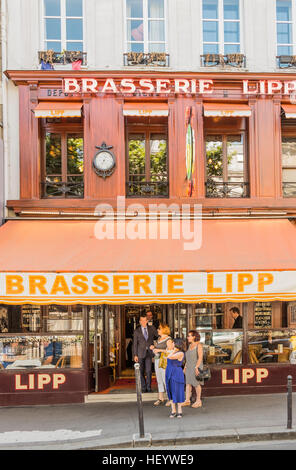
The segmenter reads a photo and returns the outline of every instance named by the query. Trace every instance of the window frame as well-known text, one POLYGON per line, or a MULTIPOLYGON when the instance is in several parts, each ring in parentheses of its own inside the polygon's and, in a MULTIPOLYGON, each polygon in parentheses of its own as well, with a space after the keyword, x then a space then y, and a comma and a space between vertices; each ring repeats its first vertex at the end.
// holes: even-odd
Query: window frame
POLYGON ((168 53, 168 43, 167 39, 168 35, 167 4, 167 0, 164 0, 164 18, 149 18, 148 13, 148 0, 143 0, 143 18, 129 17, 127 15, 127 0, 124 0, 124 38, 125 46, 124 44, 125 53, 129 53, 129 45, 134 42, 139 43, 143 43, 143 54, 153 53, 155 51, 149 51, 149 44, 154 44, 164 43, 164 49, 163 53, 168 53), (132 41, 128 40, 128 29, 127 24, 129 20, 143 20, 144 30, 144 41, 132 41), (150 19, 164 22, 164 34, 165 38, 164 41, 149 41, 149 21, 150 19))
MULTIPOLYGON (((80 176, 78 175, 68 174, 67 145, 67 135, 81 135, 83 142, 83 147, 85 146, 84 139, 84 132, 83 123, 68 123, 64 122, 60 123, 46 123, 46 120, 42 119, 41 128, 41 153, 40 176, 40 183, 42 184, 46 182, 46 176, 56 176, 54 175, 46 175, 46 133, 56 134, 61 136, 61 176, 61 182, 67 183, 68 176, 80 176)), ((41 192, 41 198, 46 199, 63 199, 67 198, 66 195, 62 196, 43 196, 43 189, 41 192)), ((85 182, 85 170, 82 174, 83 178, 83 189, 85 182)), ((67 199, 73 198, 76 199, 82 199, 85 197, 78 197, 72 196, 67 199)), ((84 165, 85 163, 85 154, 84 156, 84 165)))
POLYGON ((54 42, 61 43, 61 49, 60 54, 64 50, 72 50, 67 48, 67 42, 73 42, 82 43, 84 49, 80 52, 86 52, 85 33, 86 29, 85 20, 86 17, 85 12, 85 0, 82 0, 82 16, 66 16, 66 0, 60 0, 60 8, 61 6, 60 16, 45 16, 45 5, 44 0, 42 0, 41 5, 41 33, 40 48, 45 51, 48 50, 47 46, 47 42, 54 42), (67 34, 66 21, 68 19, 82 19, 82 40, 72 40, 67 41, 66 34, 67 34), (46 35, 46 19, 48 18, 61 19, 61 40, 47 40, 46 35))
POLYGON ((280 0, 276 0, 275 3, 275 23, 276 45, 276 56, 283 55, 294 55, 296 51, 296 45, 295 41, 296 35, 296 21, 295 23, 296 15, 296 6, 295 1, 291 0, 291 20, 289 21, 281 21, 277 19, 277 11, 278 1, 282 1, 280 0), (278 38, 277 25, 280 24, 291 24, 292 26, 292 42, 289 44, 279 44, 278 42, 278 38), (282 46, 289 47, 291 47, 293 53, 289 54, 278 54, 278 48, 282 46))
POLYGON ((226 55, 231 53, 225 53, 225 45, 237 44, 240 46, 237 54, 244 54, 243 33, 243 8, 242 4, 243 0, 239 0, 239 19, 237 20, 224 19, 224 0, 218 0, 218 19, 203 19, 203 6, 204 0, 201 0, 200 5, 200 9, 201 27, 200 29, 201 33, 200 42, 202 46, 202 55, 209 54, 204 52, 204 45, 207 44, 218 45, 218 50, 217 54, 226 55), (224 22, 232 22, 239 23, 239 29, 240 41, 239 43, 229 42, 224 41, 224 22), (203 25, 204 21, 214 22, 218 22, 218 42, 208 42, 204 41, 203 32, 203 25))
MULTIPOLYGON (((166 182, 169 194, 169 149, 168 128, 168 124, 150 123, 138 123, 126 122, 125 127, 125 139, 126 157, 125 155, 126 173, 125 177, 126 181, 126 184, 130 182, 129 161, 129 136, 132 134, 143 134, 145 138, 145 179, 144 183, 151 183, 150 150, 151 134, 164 134, 166 137, 167 146, 166 149, 166 162, 167 182, 166 182)), ((164 196, 156 195, 148 195, 144 196, 140 195, 129 195, 127 190, 126 192, 126 197, 137 198, 137 197, 141 198, 146 197, 150 199, 155 198, 166 198, 170 196, 168 194, 164 196)))
POLYGON ((296 163, 295 166, 288 165, 290 166, 284 166, 283 163, 283 151, 282 147, 284 138, 291 138, 296 139, 296 120, 292 120, 295 121, 295 125, 291 126, 291 128, 283 127, 283 123, 281 126, 281 174, 280 172, 281 178, 281 194, 284 199, 295 198, 295 196, 288 196, 284 194, 284 184, 286 183, 295 184, 295 188, 296 186, 296 181, 294 182, 287 182, 283 180, 283 170, 296 170, 296 163))
POLYGON ((250 183, 249 178, 248 152, 248 140, 247 138, 248 134, 247 130, 240 129, 228 130, 218 129, 217 131, 212 129, 208 131, 205 131, 204 136, 205 173, 205 181, 208 182, 207 167, 207 156, 206 151, 207 137, 212 135, 213 136, 222 136, 222 170, 223 174, 222 176, 223 180, 221 184, 224 183, 229 183, 228 178, 228 173, 227 150, 227 136, 232 135, 243 135, 243 159, 244 157, 243 166, 243 175, 244 179, 243 183, 250 183))

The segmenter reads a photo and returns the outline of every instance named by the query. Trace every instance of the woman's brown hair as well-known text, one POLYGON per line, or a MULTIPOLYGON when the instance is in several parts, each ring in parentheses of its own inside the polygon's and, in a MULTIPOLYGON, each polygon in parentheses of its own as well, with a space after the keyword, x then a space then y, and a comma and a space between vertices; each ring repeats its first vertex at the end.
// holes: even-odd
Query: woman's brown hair
POLYGON ((198 332, 194 330, 190 330, 188 334, 192 334, 190 335, 194 337, 194 342, 196 342, 200 341, 200 337, 201 339, 199 332, 198 332))
POLYGON ((170 335, 170 327, 166 324, 160 323, 158 329, 162 330, 162 333, 166 335, 170 335))

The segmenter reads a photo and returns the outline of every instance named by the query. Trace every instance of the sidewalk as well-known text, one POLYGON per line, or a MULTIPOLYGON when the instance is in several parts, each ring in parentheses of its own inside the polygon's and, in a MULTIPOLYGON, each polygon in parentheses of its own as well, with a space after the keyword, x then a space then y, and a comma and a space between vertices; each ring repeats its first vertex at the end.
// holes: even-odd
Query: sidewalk
MULTIPOLYGON (((77 405, 64 405, 5 408, 0 408, 0 450, 9 449, 90 449, 127 447, 131 448, 133 435, 139 432, 138 421, 138 413, 135 393, 135 403, 92 403, 77 405)), ((185 406, 182 419, 169 419, 170 407, 153 407, 153 402, 144 402, 144 413, 145 433, 151 433, 153 445, 167 445, 207 443, 214 442, 238 442, 239 440, 296 439, 296 397, 294 392, 293 397, 294 425, 292 430, 287 430, 287 394, 235 396, 205 398, 204 408, 193 409, 185 406)))

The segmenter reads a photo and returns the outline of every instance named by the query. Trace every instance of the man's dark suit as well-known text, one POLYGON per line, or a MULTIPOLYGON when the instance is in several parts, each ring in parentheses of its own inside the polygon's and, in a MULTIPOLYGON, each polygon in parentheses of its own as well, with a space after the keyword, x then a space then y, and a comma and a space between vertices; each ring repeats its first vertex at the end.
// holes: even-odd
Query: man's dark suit
POLYGON ((134 332, 133 341, 133 357, 137 356, 139 360, 140 367, 141 381, 142 392, 151 391, 152 365, 152 358, 153 354, 150 348, 154 340, 158 338, 156 327, 147 325, 147 329, 148 337, 147 342, 143 334, 141 326, 137 327, 134 332), (146 381, 145 378, 145 371, 146 373, 146 381))

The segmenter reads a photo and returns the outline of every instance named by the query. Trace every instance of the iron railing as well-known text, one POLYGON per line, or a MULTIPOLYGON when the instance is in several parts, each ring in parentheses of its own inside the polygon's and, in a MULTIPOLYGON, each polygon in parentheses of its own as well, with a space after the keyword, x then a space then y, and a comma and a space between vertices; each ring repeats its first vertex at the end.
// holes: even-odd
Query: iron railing
POLYGON ((147 182, 143 182, 127 181, 126 184, 126 191, 127 197, 168 197, 169 193, 169 185, 168 181, 147 182))
POLYGON ((78 51, 68 51, 56 52, 52 50, 48 50, 46 51, 39 51, 38 53, 39 65, 43 61, 50 64, 59 64, 63 65, 70 64, 81 59, 83 67, 87 65, 87 53, 78 51))
POLYGON ((74 182, 53 182, 45 181, 41 183, 42 195, 43 198, 84 198, 84 181, 74 182))
POLYGON ((226 66, 224 65, 240 68, 245 68, 246 66, 246 56, 243 54, 237 53, 233 53, 235 54, 205 54, 200 56, 201 58, 201 66, 226 66))
POLYGON ((156 66, 169 67, 169 54, 164 53, 152 52, 148 53, 134 52, 123 53, 124 61, 124 66, 135 66, 139 65, 152 66, 156 66))
POLYGON ((244 198, 249 197, 249 183, 245 182, 218 182, 209 180, 205 183, 206 187, 206 198, 244 198))

